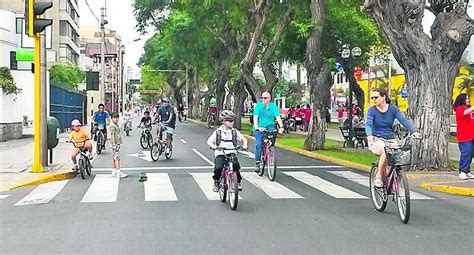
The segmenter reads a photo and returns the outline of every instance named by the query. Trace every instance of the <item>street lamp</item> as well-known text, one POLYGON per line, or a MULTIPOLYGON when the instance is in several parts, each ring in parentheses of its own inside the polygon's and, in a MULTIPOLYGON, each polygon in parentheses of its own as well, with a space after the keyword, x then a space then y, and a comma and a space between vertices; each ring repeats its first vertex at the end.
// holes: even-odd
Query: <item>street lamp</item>
MULTIPOLYGON (((347 142, 347 146, 351 148, 355 147, 354 146, 354 142, 353 140, 354 136, 353 121, 352 115, 353 109, 352 103, 353 105, 353 92, 351 84, 349 82, 349 103, 348 101, 349 107, 348 117, 349 135, 349 141, 347 142)), ((362 52, 361 48, 360 47, 356 47, 350 48, 350 45, 347 44, 343 46, 343 49, 341 53, 341 57, 348 63, 349 68, 352 68, 352 57, 357 57, 361 56, 362 52)))

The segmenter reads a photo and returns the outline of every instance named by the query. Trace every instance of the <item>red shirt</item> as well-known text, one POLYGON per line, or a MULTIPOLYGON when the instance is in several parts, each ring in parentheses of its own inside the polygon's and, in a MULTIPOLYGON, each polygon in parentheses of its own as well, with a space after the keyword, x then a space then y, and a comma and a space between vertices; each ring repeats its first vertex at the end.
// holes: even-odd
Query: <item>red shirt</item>
POLYGON ((209 112, 212 114, 216 114, 217 112, 217 107, 213 106, 210 106, 209 108, 209 112))
POLYGON ((343 118, 343 113, 344 111, 342 107, 339 107, 338 110, 338 118, 343 118))
POLYGON ((458 143, 461 142, 468 142, 474 140, 474 113, 471 112, 470 114, 464 115, 464 111, 470 107, 464 106, 458 106, 455 111, 456 115, 457 131, 457 139, 458 143))
POLYGON ((311 108, 307 108, 305 109, 304 110, 304 116, 305 120, 309 120, 311 117, 311 112, 312 114, 311 108))
POLYGON ((290 108, 287 113, 287 115, 289 115, 294 116, 295 114, 295 109, 291 108, 290 108))
POLYGON ((295 117, 300 118, 302 118, 302 110, 300 109, 296 109, 295 113, 295 117))

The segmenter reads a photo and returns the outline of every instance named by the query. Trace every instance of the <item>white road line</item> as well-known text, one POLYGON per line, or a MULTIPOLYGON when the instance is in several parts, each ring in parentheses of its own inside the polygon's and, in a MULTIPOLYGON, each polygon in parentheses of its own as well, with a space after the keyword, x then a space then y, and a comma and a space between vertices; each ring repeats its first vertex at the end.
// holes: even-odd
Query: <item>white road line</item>
POLYGON ((58 181, 42 184, 37 187, 25 197, 15 204, 15 206, 27 205, 38 204, 45 204, 50 202, 64 187, 69 180, 61 180, 63 181, 58 181))
MULTIPOLYGON (((212 177, 213 173, 190 173, 193 177, 200 188, 207 198, 209 200, 218 200, 220 199, 219 194, 218 192, 214 192, 213 189, 213 181, 212 177)), ((243 199, 242 198, 239 194, 239 199, 243 199)))
POLYGON ((110 174, 96 174, 96 175, 88 190, 82 199, 81 203, 109 202, 117 202, 117 197, 120 179, 115 177, 111 177, 110 174))
POLYGON ((180 140, 183 144, 187 144, 187 143, 184 139, 180 139, 180 140))
MULTIPOLYGON (((168 167, 127 167, 121 168, 121 170, 126 171, 134 171, 155 170, 202 170, 211 169, 214 167, 212 166, 170 166, 168 167)), ((287 169, 334 169, 343 168, 340 166, 278 166, 278 169, 282 170, 287 169)), ((98 172, 106 172, 111 171, 114 169, 112 168, 93 168, 93 171, 98 172)), ((252 170, 255 168, 253 167, 241 167, 241 170, 252 170)))
POLYGON ((193 151, 205 161, 211 165, 212 166, 214 166, 214 163, 201 153, 194 148, 192 148, 193 151))
POLYGON ((292 199, 303 198, 303 197, 282 185, 276 182, 271 182, 265 177, 261 177, 254 173, 245 172, 241 173, 242 177, 254 185, 258 188, 263 191, 269 196, 274 199, 292 199))
POLYGON ((255 154, 253 153, 249 150, 250 151, 240 151, 239 153, 244 155, 249 158, 255 158, 255 154))
MULTIPOLYGON (((328 171, 328 172, 337 176, 345 178, 351 181, 359 184, 364 186, 368 188, 369 186, 369 177, 349 171, 328 171)), ((413 191, 410 191, 410 198, 420 200, 425 199, 423 200, 434 199, 432 198, 413 191)))
POLYGON ((0 195, 0 199, 4 199, 8 197, 10 195, 0 195))
POLYGON ((144 184, 145 201, 177 201, 178 199, 168 174, 166 173, 147 173, 147 180, 144 184))
POLYGON ((359 199, 368 199, 366 197, 347 189, 316 176, 310 174, 306 172, 283 172, 283 173, 296 179, 322 192, 335 198, 359 199))

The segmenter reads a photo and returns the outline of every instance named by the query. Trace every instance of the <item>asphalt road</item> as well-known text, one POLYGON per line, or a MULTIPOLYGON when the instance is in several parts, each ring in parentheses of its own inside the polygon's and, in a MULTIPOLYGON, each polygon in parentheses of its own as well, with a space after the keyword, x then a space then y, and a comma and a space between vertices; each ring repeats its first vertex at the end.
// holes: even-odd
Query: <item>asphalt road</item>
POLYGON ((410 223, 404 225, 399 221, 394 202, 389 204, 385 212, 377 212, 373 209, 366 184, 367 173, 311 159, 278 149, 279 172, 275 183, 271 183, 265 178, 258 178, 252 169, 254 161, 250 156, 240 155, 244 176, 242 197, 236 211, 230 210, 229 205, 214 199, 217 194, 212 192, 210 175, 213 152, 209 150, 205 142, 211 131, 197 124, 177 124, 173 157, 169 160, 162 158, 156 162, 149 161, 148 150, 142 150, 139 144, 139 130, 134 129, 130 137, 125 137, 121 151, 122 167, 129 177, 121 180, 110 177, 111 155, 109 149, 93 161, 93 175, 84 181, 79 177, 64 181, 23 188, 0 194, 0 247, 2 254, 19 253, 31 254, 42 253, 111 253, 134 254, 154 253, 189 254, 349 254, 471 254, 472 250, 474 199, 439 194, 411 188, 418 200, 413 198, 410 223), (138 178, 139 172, 147 172, 148 184, 139 183, 138 178))

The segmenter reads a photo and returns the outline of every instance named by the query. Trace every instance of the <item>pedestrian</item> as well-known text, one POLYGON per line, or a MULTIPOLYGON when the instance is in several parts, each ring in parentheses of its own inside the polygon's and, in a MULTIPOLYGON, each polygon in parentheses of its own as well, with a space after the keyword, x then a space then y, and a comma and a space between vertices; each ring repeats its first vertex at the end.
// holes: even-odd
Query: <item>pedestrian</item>
POLYGON ((338 121, 341 128, 343 126, 344 118, 343 120, 344 113, 344 109, 342 105, 343 104, 339 104, 338 111, 338 121))
POLYGON ((300 130, 302 130, 303 120, 303 116, 304 116, 300 105, 297 105, 296 109, 295 110, 295 126, 296 126, 300 125, 300 130))
POLYGON ((459 148, 460 152, 459 171, 459 179, 464 180, 469 179, 473 179, 474 177, 471 173, 470 166, 472 162, 472 158, 474 155, 474 106, 470 106, 469 96, 465 93, 461 93, 463 94, 458 95, 453 105, 453 108, 455 112, 457 128, 456 133, 459 148))
POLYGON ((184 107, 183 115, 184 119, 184 122, 187 123, 188 109, 188 107, 184 107))
POLYGON ((330 109, 331 108, 327 107, 325 109, 325 119, 328 126, 331 122, 331 116, 330 109))
POLYGON ((119 154, 120 148, 122 141, 121 136, 121 132, 120 128, 118 124, 119 118, 119 114, 117 113, 112 113, 112 122, 110 126, 110 132, 112 155, 112 166, 113 168, 111 177, 112 176, 113 177, 124 178, 128 176, 120 171, 120 156, 119 154))
POLYGON ((309 127, 310 119, 311 119, 312 111, 309 104, 307 104, 306 107, 303 112, 304 112, 304 132, 307 132, 309 127))

